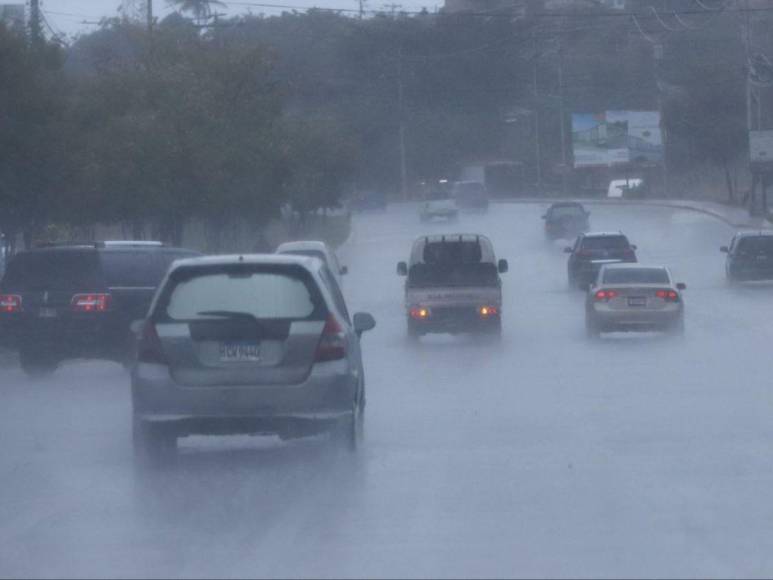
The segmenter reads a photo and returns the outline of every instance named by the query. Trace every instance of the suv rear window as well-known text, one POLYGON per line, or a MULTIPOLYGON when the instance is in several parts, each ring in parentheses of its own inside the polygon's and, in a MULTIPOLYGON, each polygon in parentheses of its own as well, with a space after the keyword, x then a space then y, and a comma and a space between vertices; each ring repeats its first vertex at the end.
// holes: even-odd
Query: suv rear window
POLYGON ((738 243, 738 252, 744 252, 773 254, 773 236, 758 236, 754 237, 745 237, 740 239, 738 243))
POLYGON ((158 286, 174 260, 186 257, 191 257, 200 255, 194 252, 175 251, 164 251, 121 250, 117 251, 109 251, 101 253, 101 262, 107 286, 112 287, 141 288, 154 288, 158 286))
POLYGON ((583 238, 581 248, 585 250, 604 250, 627 249, 630 247, 628 239, 624 236, 600 236, 596 237, 587 237, 583 238))
POLYGON ((166 300, 165 317, 174 321, 195 321, 242 315, 265 320, 287 319, 292 320, 323 320, 327 312, 319 290, 309 277, 286 271, 245 269, 198 270, 183 272, 181 279, 176 280, 166 300))
POLYGON ((4 289, 23 292, 27 291, 60 290, 82 290, 101 289, 104 285, 100 272, 98 256, 95 250, 54 250, 50 251, 34 251, 21 253, 12 258, 9 264, 2 284, 4 289))

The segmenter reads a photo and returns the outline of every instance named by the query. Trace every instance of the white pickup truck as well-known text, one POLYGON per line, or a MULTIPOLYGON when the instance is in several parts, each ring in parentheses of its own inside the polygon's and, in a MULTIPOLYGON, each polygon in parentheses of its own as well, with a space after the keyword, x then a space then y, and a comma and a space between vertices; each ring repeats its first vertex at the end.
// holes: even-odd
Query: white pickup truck
POLYGON ((502 326, 502 297, 500 273, 508 272, 507 260, 496 260, 491 241, 485 236, 474 234, 443 235, 423 236, 415 241, 412 248, 410 262, 400 262, 397 268, 398 274, 406 277, 405 290, 405 304, 409 337, 415 338, 428 333, 484 333, 500 335, 502 326))

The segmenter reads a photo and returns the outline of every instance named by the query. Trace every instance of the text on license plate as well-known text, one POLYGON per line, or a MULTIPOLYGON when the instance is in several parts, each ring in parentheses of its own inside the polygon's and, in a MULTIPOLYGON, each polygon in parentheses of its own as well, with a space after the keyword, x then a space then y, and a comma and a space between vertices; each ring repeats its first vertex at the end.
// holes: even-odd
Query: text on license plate
POLYGON ((631 307, 645 307, 647 303, 646 297, 629 297, 628 300, 628 305, 631 307))
POLYGON ((261 351, 260 344, 256 343, 230 342, 220 343, 219 353, 221 362, 253 362, 260 361, 261 357, 261 351))
POLYGON ((56 318, 58 315, 57 310, 53 308, 41 308, 39 311, 39 317, 42 318, 56 318))

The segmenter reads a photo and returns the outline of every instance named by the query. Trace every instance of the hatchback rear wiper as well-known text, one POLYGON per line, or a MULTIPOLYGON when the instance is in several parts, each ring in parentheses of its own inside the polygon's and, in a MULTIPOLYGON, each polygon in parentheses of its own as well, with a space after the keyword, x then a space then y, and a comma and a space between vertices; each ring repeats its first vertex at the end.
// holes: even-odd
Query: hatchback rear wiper
POLYGON ((202 316, 211 316, 223 318, 236 319, 248 319, 253 321, 258 322, 257 317, 252 314, 244 312, 231 311, 223 310, 213 310, 209 311, 202 311, 197 313, 197 315, 202 316))

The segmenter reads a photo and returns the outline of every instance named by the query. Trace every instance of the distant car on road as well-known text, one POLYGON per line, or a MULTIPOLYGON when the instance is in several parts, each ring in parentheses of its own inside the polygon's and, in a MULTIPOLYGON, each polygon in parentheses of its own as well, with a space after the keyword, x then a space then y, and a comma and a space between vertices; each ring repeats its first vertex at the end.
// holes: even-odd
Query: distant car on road
POLYGON ((10 261, 0 286, 0 326, 7 335, 6 339, 18 352, 23 370, 32 376, 53 372, 61 361, 79 358, 97 358, 127 363, 131 355, 132 343, 131 322, 145 317, 154 293, 173 260, 201 255, 195 251, 164 246, 159 242, 110 242, 48 246, 18 253, 10 261))
POLYGON ((284 243, 278 246, 275 252, 277 254, 294 255, 320 258, 326 265, 336 278, 339 284, 342 282, 341 278, 349 272, 347 266, 341 266, 336 254, 326 243, 319 241, 293 241, 284 243))
POLYGON ((489 197, 488 192, 484 184, 474 181, 459 181, 452 184, 452 196, 456 205, 459 210, 484 212, 488 210, 489 204, 489 197))
POLYGON ((730 245, 721 247, 721 251, 727 254, 726 263, 726 278, 731 283, 747 281, 756 281, 773 280, 773 232, 742 232, 735 235, 732 239, 730 245))
POLYGON ((135 452, 140 463, 157 464, 174 455, 177 438, 195 434, 276 434, 285 439, 333 430, 343 444, 353 450, 358 445, 365 406, 365 384, 360 343, 360 335, 376 326, 371 315, 360 313, 350 318, 342 293, 329 269, 319 259, 282 255, 249 255, 200 258, 177 262, 158 292, 148 316, 135 330, 141 336, 131 379, 135 452))
POLYGON ((676 334, 684 334, 684 301, 681 292, 687 288, 684 283, 675 283, 669 269, 661 266, 649 266, 637 264, 614 264, 602 266, 595 284, 590 287, 586 301, 586 330, 589 338, 596 338, 603 332, 660 330, 676 334))
POLYGON ((500 335, 502 328, 502 284, 499 274, 509 271, 507 260, 496 260, 492 243, 487 237, 475 234, 421 236, 414 243, 411 250, 410 262, 400 262, 397 267, 398 274, 406 277, 405 290, 405 300, 408 334, 413 338, 430 333, 465 333, 470 332, 500 335))
POLYGON ((574 239, 578 235, 582 233, 586 233, 590 228, 589 218, 590 214, 583 205, 577 202, 560 202, 552 204, 542 217, 545 222, 545 234, 550 239, 574 239))
POLYGON ((448 192, 442 189, 437 189, 430 192, 421 204, 419 213, 420 221, 424 223, 436 219, 443 219, 448 221, 452 221, 457 219, 459 211, 453 199, 448 192))
POLYGON ((570 287, 574 287, 584 289, 595 280, 601 267, 607 264, 626 262, 628 263, 637 262, 636 246, 631 244, 626 236, 620 232, 595 232, 578 235, 574 246, 565 248, 565 252, 569 254, 568 265, 568 280, 570 287))

